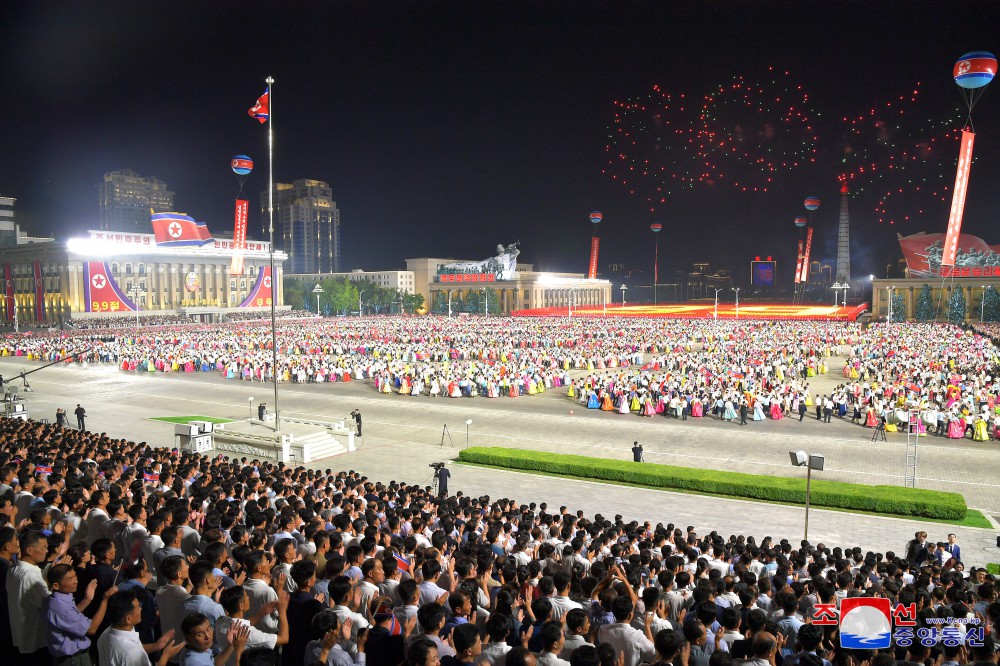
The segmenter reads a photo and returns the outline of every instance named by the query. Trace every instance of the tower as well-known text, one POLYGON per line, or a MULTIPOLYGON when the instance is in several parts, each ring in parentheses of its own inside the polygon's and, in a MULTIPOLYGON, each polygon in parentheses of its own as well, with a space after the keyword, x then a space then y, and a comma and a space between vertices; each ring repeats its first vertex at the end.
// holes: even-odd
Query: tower
POLYGON ((844 283, 848 283, 851 277, 849 219, 848 204, 849 190, 845 182, 840 189, 841 196, 838 235, 838 249, 835 281, 844 283))

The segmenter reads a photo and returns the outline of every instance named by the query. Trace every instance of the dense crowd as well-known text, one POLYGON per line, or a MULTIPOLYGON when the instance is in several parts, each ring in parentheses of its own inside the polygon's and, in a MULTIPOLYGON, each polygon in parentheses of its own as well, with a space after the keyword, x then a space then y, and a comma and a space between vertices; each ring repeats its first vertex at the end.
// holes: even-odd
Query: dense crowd
POLYGON ((993 628, 1000 617, 996 586, 984 570, 965 571, 954 535, 935 543, 922 532, 896 553, 717 533, 583 513, 503 498, 431 494, 431 488, 372 480, 354 473, 292 468, 262 460, 212 458, 35 422, 0 419, 0 580, 0 649, 23 663, 99 664, 330 665, 526 664, 728 666, 736 661, 749 666, 891 665, 895 659, 928 664, 995 663, 993 628), (836 625, 814 621, 849 597, 887 596, 920 631, 920 640, 899 638, 890 650, 846 650, 838 647, 836 625), (983 623, 963 641, 983 647, 962 647, 954 641, 957 619, 983 623))
MULTIPOLYGON (((742 423, 816 413, 816 418, 849 420, 862 425, 982 441, 1000 437, 1000 387, 997 350, 989 336, 940 324, 873 324, 864 328, 857 323, 708 320, 509 318, 464 319, 377 317, 288 319, 304 314, 287 310, 277 328, 279 382, 322 383, 367 380, 377 392, 412 397, 515 397, 559 390, 586 407, 624 414, 683 418, 709 415, 742 423), (814 393, 809 378, 828 373, 833 362, 845 380, 832 391, 814 393)), ((60 360, 82 350, 72 361, 114 364, 129 372, 206 372, 245 382, 273 380, 270 322, 249 321, 240 323, 8 336, 0 342, 0 354, 45 361, 60 360)))

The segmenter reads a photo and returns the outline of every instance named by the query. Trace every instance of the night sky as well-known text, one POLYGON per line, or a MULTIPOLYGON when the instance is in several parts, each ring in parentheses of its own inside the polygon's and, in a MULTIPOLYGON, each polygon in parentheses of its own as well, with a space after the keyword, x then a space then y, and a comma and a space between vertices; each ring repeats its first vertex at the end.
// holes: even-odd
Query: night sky
MULTIPOLYGON (((585 272, 593 209, 603 211, 601 262, 648 269, 652 262, 651 222, 661 222, 660 276, 703 259, 732 270, 746 283, 754 254, 779 258, 779 279, 791 278, 796 232, 792 223, 806 195, 820 196, 814 257, 834 259, 841 155, 868 148, 881 165, 919 153, 920 165, 867 182, 851 201, 854 273, 880 272, 897 251, 895 232, 945 231, 948 205, 906 179, 933 178, 952 187, 958 144, 941 137, 965 121, 951 69, 960 55, 973 50, 1000 52, 1000 2, 406 2, 87 2, 0 2, 0 71, 2 146, 0 194, 17 197, 17 214, 28 233, 70 236, 98 226, 98 183, 105 172, 126 168, 167 181, 179 209, 207 222, 210 230, 232 230, 232 201, 239 189, 228 160, 244 152, 257 162, 246 186, 251 196, 251 228, 260 236, 259 193, 266 189, 266 129, 246 114, 272 75, 276 181, 310 178, 330 182, 342 216, 343 257, 346 268, 399 269, 405 256, 487 257, 499 243, 522 242, 522 259, 546 270, 585 272), (607 151, 618 102, 648 102, 654 86, 686 104, 668 110, 685 129, 675 141, 638 137, 627 157, 693 176, 693 184, 674 188, 649 210, 650 179, 623 187, 623 162, 607 151), (757 182, 761 173, 734 153, 713 153, 727 175, 708 174, 691 143, 706 129, 731 133, 737 127, 747 156, 786 149, 800 139, 810 146, 806 161, 780 167, 765 192, 745 192, 731 182, 757 182), (739 77, 768 96, 775 75, 808 96, 809 121, 782 125, 781 103, 751 111, 721 99, 709 126, 699 117, 705 94, 739 77), (845 136, 842 118, 889 114, 885 102, 909 97, 919 82, 919 98, 896 104, 905 113, 896 134, 845 136), (876 204, 890 190, 892 197, 881 224, 876 204)), ((1000 91, 988 89, 973 113, 977 137, 964 230, 1000 244, 996 225, 1000 191, 1000 91)))

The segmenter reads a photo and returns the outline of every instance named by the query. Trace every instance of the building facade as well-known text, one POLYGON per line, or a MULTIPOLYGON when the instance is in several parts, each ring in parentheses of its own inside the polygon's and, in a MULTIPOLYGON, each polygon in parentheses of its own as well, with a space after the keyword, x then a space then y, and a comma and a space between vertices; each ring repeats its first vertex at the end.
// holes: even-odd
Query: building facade
POLYGON ((233 249, 232 240, 217 240, 202 247, 166 248, 157 246, 152 234, 139 234, 91 231, 89 237, 71 239, 64 243, 50 242, 25 245, 3 251, 2 262, 6 288, 2 307, 4 322, 13 323, 15 308, 20 324, 58 325, 71 319, 111 315, 130 317, 154 314, 183 314, 200 321, 219 321, 226 312, 250 308, 270 309, 273 288, 277 304, 282 303, 281 276, 285 254, 275 251, 274 262, 276 278, 272 281, 268 243, 248 240, 244 256, 243 272, 238 275, 229 275, 233 249))
POLYGON ((452 258, 415 258, 406 260, 407 268, 413 272, 415 292, 423 294, 426 308, 429 312, 439 293, 447 300, 450 295, 464 297, 469 291, 487 289, 495 293, 502 313, 509 314, 515 310, 557 307, 592 305, 600 305, 611 302, 611 283, 605 280, 590 280, 581 273, 556 273, 535 271, 532 264, 518 264, 512 280, 483 280, 483 276, 473 275, 450 276, 451 280, 443 281, 438 271, 443 265, 463 262, 452 258))
MULTIPOLYGON (((303 179, 287 183, 276 183, 274 193, 274 209, 276 241, 283 252, 288 256, 287 269, 290 274, 326 274, 341 272, 340 212, 332 196, 332 188, 323 181, 303 179)), ((268 231, 268 191, 261 193, 261 207, 265 236, 268 231)))
POLYGON ((332 278, 336 279, 345 278, 350 281, 355 282, 367 281, 379 287, 386 289, 393 289, 412 294, 416 293, 414 286, 414 272, 409 270, 395 271, 365 271, 357 269, 349 272, 300 274, 286 273, 286 278, 300 280, 309 283, 318 282, 319 280, 332 278))
POLYGON ((146 178, 129 169, 104 174, 103 182, 99 184, 100 228, 105 231, 140 233, 147 232, 150 228, 150 213, 172 211, 174 206, 174 192, 168 191, 165 183, 154 177, 146 178))
MULTIPOLYGON (((977 278, 893 278, 872 280, 872 317, 883 321, 887 318, 890 298, 890 294, 902 296, 904 310, 904 319, 915 320, 918 297, 925 283, 930 286, 937 321, 947 321, 949 314, 949 301, 954 291, 961 290, 965 298, 967 310, 966 315, 966 322, 978 322, 982 313, 983 295, 987 287, 991 286, 1000 291, 1000 277, 989 276, 977 278)), ((894 312, 892 317, 896 319, 898 313, 894 312)))

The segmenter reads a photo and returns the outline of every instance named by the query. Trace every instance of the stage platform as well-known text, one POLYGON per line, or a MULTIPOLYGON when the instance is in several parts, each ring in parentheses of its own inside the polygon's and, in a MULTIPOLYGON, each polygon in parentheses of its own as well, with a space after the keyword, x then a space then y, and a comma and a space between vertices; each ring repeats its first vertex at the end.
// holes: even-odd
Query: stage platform
MULTIPOLYGON (((567 307, 557 307, 517 310, 513 312, 513 316, 534 316, 589 317, 618 316, 642 318, 677 318, 710 319, 715 316, 715 303, 696 303, 652 305, 648 304, 624 305, 593 306, 573 307, 571 315, 567 307)), ((869 308, 867 304, 846 307, 840 306, 809 304, 794 305, 785 303, 772 304, 748 303, 739 307, 738 319, 854 321, 869 308)), ((719 303, 716 317, 723 319, 737 319, 737 307, 731 303, 723 304, 719 303)))

